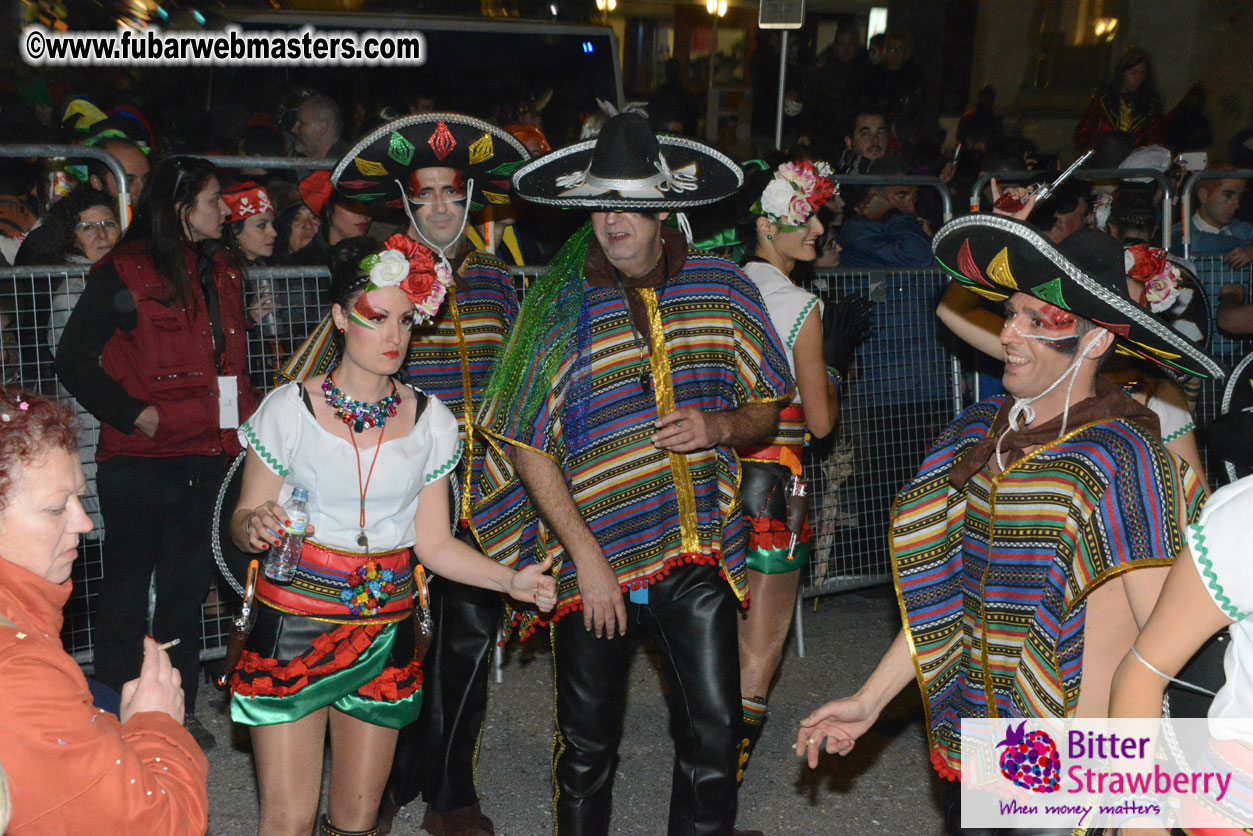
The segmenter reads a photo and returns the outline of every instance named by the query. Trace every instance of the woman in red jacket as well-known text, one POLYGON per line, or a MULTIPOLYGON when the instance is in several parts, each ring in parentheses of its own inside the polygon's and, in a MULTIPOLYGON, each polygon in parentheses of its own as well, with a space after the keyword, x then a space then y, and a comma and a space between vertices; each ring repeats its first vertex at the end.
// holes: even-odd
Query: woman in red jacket
POLYGON ((123 687, 118 717, 95 706, 83 673, 61 644, 62 610, 71 592, 70 576, 80 537, 93 527, 80 501, 85 489, 72 413, 64 406, 30 392, 0 386, 0 679, 5 691, 0 703, 0 759, 7 773, 12 817, 7 830, 0 814, 0 830, 14 836, 59 836, 84 832, 194 836, 204 833, 207 816, 206 778, 209 764, 190 735, 179 726, 185 713, 179 675, 164 651, 151 638, 132 649, 140 676, 123 687))
MULTIPOLYGON (((64 329, 55 360, 61 382, 101 423, 97 484, 106 531, 94 648, 96 678, 114 689, 137 674, 136 653, 146 632, 149 579, 155 571, 157 594, 151 632, 165 640, 182 640, 170 655, 183 678, 189 706, 194 706, 201 630, 200 610, 212 573, 207 524, 226 459, 239 451, 233 428, 253 411, 258 399, 249 380, 239 257, 217 245, 228 213, 215 169, 208 162, 187 156, 163 160, 150 178, 136 219, 120 245, 91 270, 81 298, 64 329)), ((189 711, 186 723, 203 747, 213 745, 213 738, 189 711)))

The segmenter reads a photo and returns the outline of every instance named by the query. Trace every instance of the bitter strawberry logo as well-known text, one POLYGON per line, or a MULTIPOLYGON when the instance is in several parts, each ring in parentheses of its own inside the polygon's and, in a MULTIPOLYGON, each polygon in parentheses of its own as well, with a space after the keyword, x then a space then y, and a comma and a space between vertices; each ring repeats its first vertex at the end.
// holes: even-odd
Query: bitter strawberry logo
POLYGON ((1051 793, 1059 790, 1060 762, 1058 747, 1049 735, 1042 731, 1025 732, 1025 721, 1016 728, 1009 726, 1004 740, 999 743, 997 747, 1007 747, 1001 754, 999 763, 1003 776, 1016 785, 1037 793, 1051 793))

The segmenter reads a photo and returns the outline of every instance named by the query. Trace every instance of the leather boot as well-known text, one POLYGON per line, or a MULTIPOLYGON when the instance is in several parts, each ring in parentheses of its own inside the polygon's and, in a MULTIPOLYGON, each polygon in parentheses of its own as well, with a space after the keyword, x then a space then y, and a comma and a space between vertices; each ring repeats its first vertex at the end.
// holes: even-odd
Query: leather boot
POLYGON ((742 784, 744 773, 752 751, 760 737, 767 716, 766 709, 766 701, 764 697, 742 698, 743 714, 741 723, 738 747, 738 756, 736 778, 737 784, 742 784))
POLYGON ((369 829, 361 831, 348 831, 337 828, 330 824, 327 815, 323 814, 319 819, 317 831, 318 836, 379 836, 379 830, 377 824, 369 829))
POLYGON ((477 802, 472 805, 456 810, 445 812, 437 811, 428 803, 421 827, 433 836, 495 836, 494 826, 491 820, 481 812, 480 806, 477 802))

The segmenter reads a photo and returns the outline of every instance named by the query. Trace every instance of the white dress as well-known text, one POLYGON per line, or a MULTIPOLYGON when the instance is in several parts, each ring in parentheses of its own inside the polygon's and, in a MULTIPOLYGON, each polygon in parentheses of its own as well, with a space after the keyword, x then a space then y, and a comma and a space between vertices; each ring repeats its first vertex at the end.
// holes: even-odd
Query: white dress
MULTIPOLYGON (((309 490, 309 507, 317 543, 343 551, 358 551, 360 489, 358 481, 358 455, 348 437, 349 427, 333 434, 320 424, 303 401, 300 383, 291 383, 272 391, 237 431, 242 445, 252 448, 271 471, 285 478, 277 502, 285 504, 295 486, 309 490)), ((405 426, 399 416, 387 420, 380 452, 368 488, 365 508, 366 532, 372 552, 387 551, 412 547, 416 540, 414 519, 423 487, 451 472, 461 457, 461 445, 455 416, 432 395, 423 413, 415 425, 405 426)), ((364 482, 375 454, 374 446, 360 448, 360 478, 364 482)), ((415 397, 412 388, 400 387, 401 397, 415 397)))
POLYGON ((1249 739, 1253 734, 1253 672, 1253 578, 1249 571, 1249 520, 1253 515, 1253 475, 1220 488, 1209 498, 1198 521, 1187 528, 1187 543, 1199 575, 1215 606, 1236 622, 1229 627, 1230 640, 1224 658, 1225 682, 1210 705, 1209 718, 1226 720, 1223 730, 1212 727, 1210 732, 1218 739, 1249 739))
MULTIPOLYGON (((786 350, 785 355, 789 368, 794 378, 796 373, 793 348, 800 329, 812 308, 817 304, 820 316, 823 308, 817 296, 793 284, 791 280, 774 266, 764 261, 750 261, 743 266, 742 270, 754 284, 761 294, 771 321, 786 350)), ((800 400, 799 387, 797 387, 792 402, 797 404, 800 400)))

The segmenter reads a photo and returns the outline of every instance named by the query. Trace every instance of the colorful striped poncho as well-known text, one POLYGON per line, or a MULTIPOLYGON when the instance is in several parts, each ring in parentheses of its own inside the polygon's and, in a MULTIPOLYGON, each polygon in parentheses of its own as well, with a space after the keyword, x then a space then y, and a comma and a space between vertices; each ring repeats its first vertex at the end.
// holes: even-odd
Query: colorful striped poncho
POLYGON ((904 624, 926 708, 933 765, 950 780, 960 773, 960 718, 1073 716, 1082 682, 1086 596, 1105 581, 1131 569, 1169 564, 1182 549, 1185 526, 1198 517, 1204 496, 1194 472, 1140 427, 1118 418, 1086 424, 1031 453, 994 478, 985 465, 958 491, 947 480, 953 463, 985 436, 1005 398, 998 396, 970 407, 945 431, 915 477, 898 496, 891 525, 893 567, 904 624))
MULTIPOLYGON (((650 440, 656 419, 678 407, 728 411, 749 403, 786 401, 794 384, 779 340, 767 318, 758 291, 734 265, 701 251, 689 250, 684 268, 661 288, 639 289, 649 316, 651 334, 637 337, 618 289, 588 286, 579 268, 563 279, 582 295, 577 322, 553 380, 538 380, 535 365, 519 390, 493 396, 484 404, 477 421, 489 436, 473 526, 489 556, 517 568, 553 553, 558 571, 559 599, 552 620, 582 607, 574 563, 566 559, 558 539, 539 520, 513 470, 508 449, 517 444, 552 458, 562 469, 574 499, 625 591, 646 587, 683 563, 719 563, 739 599, 744 597, 746 536, 738 503, 739 459, 725 446, 684 455, 657 449, 650 440), (524 391, 538 385, 546 393, 536 415, 526 416, 524 391)), ((524 634, 538 625, 534 613, 524 610, 516 618, 524 634)), ((536 315, 528 298, 519 322, 536 315)), ((543 353, 543 345, 522 348, 543 353)))
POLYGON ((472 484, 470 468, 483 460, 473 450, 481 441, 473 436, 473 416, 478 406, 478 399, 518 312, 518 302, 507 267, 496 257, 475 250, 463 261, 457 283, 434 319, 426 325, 415 326, 403 368, 407 380, 427 394, 437 396, 456 417, 465 450, 458 482, 461 488, 458 516, 468 521, 471 512, 468 487, 472 484))

